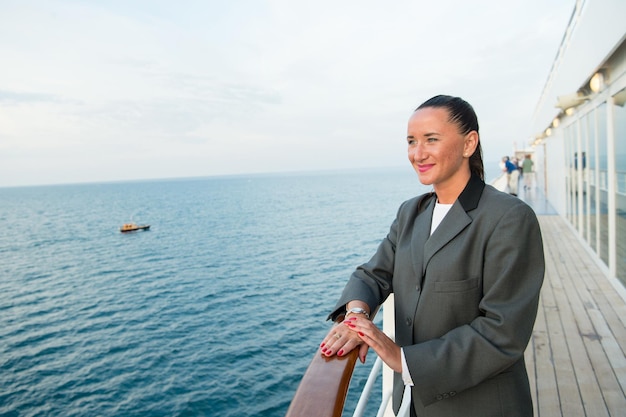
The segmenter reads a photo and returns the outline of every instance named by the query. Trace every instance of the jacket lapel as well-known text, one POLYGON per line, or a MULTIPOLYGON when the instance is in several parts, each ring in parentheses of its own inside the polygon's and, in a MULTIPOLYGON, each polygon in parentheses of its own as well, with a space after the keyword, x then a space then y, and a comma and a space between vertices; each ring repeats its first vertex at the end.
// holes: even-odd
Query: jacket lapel
POLYGON ((441 223, 426 242, 423 247, 423 261, 421 273, 422 277, 425 274, 426 268, 432 256, 453 239, 464 229, 471 223, 471 218, 469 217, 459 201, 457 200, 450 209, 441 223))
POLYGON ((416 285, 421 287, 422 281, 423 271, 425 267, 424 258, 424 248, 429 238, 434 206, 436 201, 436 196, 433 197, 421 211, 422 212, 417 214, 421 217, 414 222, 411 244, 412 262, 415 276, 417 277, 416 285))

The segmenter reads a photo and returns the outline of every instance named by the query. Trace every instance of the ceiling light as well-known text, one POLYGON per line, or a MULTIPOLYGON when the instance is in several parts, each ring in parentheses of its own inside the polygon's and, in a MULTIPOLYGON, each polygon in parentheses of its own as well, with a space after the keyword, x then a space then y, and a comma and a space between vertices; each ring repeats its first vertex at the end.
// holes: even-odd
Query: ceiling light
POLYGON ((592 92, 596 93, 603 89, 604 87, 604 77, 602 73, 598 72, 594 74, 589 83, 589 88, 590 88, 592 92))

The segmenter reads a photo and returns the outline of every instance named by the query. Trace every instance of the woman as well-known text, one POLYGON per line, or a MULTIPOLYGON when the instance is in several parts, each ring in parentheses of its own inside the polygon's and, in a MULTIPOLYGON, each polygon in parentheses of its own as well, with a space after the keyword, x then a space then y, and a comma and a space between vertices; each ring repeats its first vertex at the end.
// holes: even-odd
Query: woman
POLYGON ((386 238, 382 241, 373 257, 354 271, 329 319, 336 320, 345 314, 345 320, 331 329, 321 344, 322 355, 341 356, 358 347, 362 363, 370 346, 394 372, 394 411, 398 413, 405 385, 411 386, 411 416, 507 416, 532 416, 532 403, 524 359, 524 351, 532 332, 544 273, 543 246, 538 222, 532 209, 520 200, 485 184, 477 117, 470 105, 459 97, 436 96, 419 106, 409 119, 407 138, 409 159, 423 184, 432 185, 434 191, 407 201, 402 204, 386 238), (395 293, 395 343, 369 320, 369 315, 391 294, 395 293))

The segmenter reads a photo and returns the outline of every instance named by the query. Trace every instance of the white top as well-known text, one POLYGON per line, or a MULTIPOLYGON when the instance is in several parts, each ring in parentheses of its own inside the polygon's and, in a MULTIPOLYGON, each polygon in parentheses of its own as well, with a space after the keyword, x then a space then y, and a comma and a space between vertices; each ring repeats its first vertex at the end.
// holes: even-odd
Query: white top
POLYGON ((431 226, 431 235, 436 229, 451 208, 453 204, 442 204, 437 202, 434 209, 433 214, 431 226))

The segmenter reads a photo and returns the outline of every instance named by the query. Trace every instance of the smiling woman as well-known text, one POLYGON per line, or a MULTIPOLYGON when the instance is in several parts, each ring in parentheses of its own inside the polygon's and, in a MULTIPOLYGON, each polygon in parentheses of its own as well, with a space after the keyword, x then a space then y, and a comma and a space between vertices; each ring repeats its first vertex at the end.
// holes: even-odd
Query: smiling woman
POLYGON ((434 191, 406 201, 401 205, 387 235, 382 241, 373 257, 354 271, 329 317, 336 322, 320 345, 321 354, 327 358, 353 356, 356 349, 363 363, 370 347, 394 372, 393 409, 398 412, 405 392, 410 394, 411 416, 528 417, 534 413, 523 352, 531 336, 544 274, 543 246, 538 221, 532 209, 522 201, 485 184, 477 119, 472 106, 461 98, 441 95, 422 103, 409 119, 407 136, 409 159, 423 184, 432 186, 434 191), (383 333, 368 317, 393 293, 395 301, 395 340, 383 333))

